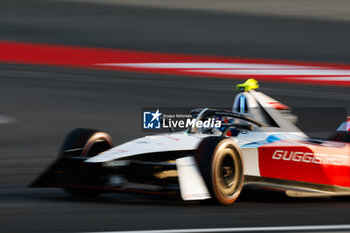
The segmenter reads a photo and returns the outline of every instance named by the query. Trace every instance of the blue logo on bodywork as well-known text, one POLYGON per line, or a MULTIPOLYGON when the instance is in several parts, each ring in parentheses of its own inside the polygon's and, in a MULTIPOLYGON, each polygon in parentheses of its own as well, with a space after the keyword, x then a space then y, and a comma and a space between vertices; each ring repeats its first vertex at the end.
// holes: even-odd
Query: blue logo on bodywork
POLYGON ((159 112, 159 109, 156 110, 158 111, 147 111, 143 112, 143 128, 146 129, 160 129, 161 127, 161 123, 160 116, 163 114, 159 112))

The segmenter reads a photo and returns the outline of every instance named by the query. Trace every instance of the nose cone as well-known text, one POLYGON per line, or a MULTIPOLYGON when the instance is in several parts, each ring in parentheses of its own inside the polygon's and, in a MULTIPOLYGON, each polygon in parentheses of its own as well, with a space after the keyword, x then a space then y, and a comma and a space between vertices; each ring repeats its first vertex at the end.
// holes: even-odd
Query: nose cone
POLYGON ((91 163, 105 162, 113 160, 127 157, 136 155, 153 153, 169 151, 173 151, 192 150, 196 149, 200 142, 201 138, 195 135, 190 135, 186 133, 173 133, 171 134, 165 134, 154 136, 148 136, 141 138, 122 144, 104 152, 85 161, 91 163))

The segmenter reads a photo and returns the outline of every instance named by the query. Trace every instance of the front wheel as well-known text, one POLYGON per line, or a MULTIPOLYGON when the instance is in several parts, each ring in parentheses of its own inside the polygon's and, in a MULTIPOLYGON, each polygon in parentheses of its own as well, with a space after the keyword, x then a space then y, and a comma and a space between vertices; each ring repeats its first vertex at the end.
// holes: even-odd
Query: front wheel
MULTIPOLYGON (((91 129, 78 128, 70 132, 66 138, 63 144, 61 149, 60 156, 75 156, 92 157, 96 155, 113 147, 112 140, 110 136, 106 133, 99 130, 91 129)), ((65 188, 65 191, 69 194, 73 196, 82 197, 95 197, 103 193, 99 190, 78 188, 73 188, 65 188)), ((87 172, 83 168, 80 174, 84 176, 88 176, 87 172)))
POLYGON ((230 205, 237 199, 242 189, 244 176, 242 159, 240 151, 233 141, 231 139, 223 137, 208 137, 201 142, 195 156, 200 170, 211 195, 212 199, 218 203, 225 205, 230 205))

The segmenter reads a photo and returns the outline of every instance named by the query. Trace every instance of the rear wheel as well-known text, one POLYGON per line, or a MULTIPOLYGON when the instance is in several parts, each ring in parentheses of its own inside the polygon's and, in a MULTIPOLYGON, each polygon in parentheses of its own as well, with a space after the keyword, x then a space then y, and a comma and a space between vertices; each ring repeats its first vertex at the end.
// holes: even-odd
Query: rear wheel
MULTIPOLYGON (((64 156, 68 157, 71 156, 75 156, 92 157, 96 155, 113 147, 112 140, 110 136, 106 133, 99 130, 91 129, 78 128, 69 133, 64 142, 59 156, 64 156)), ((100 190, 87 189, 77 188, 65 188, 66 192, 73 196, 86 197, 95 197, 102 193, 100 190)))
POLYGON ((208 137, 202 141, 196 153, 196 159, 200 170, 211 195, 212 199, 218 203, 225 205, 230 205, 237 199, 242 189, 243 183, 243 167, 241 155, 239 150, 232 140, 228 138, 218 137, 208 137))

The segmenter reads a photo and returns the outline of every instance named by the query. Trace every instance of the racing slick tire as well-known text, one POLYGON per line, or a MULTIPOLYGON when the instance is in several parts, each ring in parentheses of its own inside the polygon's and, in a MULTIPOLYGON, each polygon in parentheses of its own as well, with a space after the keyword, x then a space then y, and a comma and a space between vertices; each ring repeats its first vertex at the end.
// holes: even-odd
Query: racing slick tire
POLYGON ((61 156, 65 156, 68 154, 74 154, 71 152, 77 151, 80 153, 73 155, 78 156, 91 157, 96 155, 113 147, 112 139, 108 134, 99 130, 93 129, 77 128, 70 132, 65 139, 62 146, 60 153, 61 156))
MULTIPOLYGON (((70 132, 65 139, 60 152, 60 156, 75 156, 92 157, 96 155, 113 147, 112 139, 108 134, 99 130, 93 129, 77 128, 70 132), (78 152, 78 154, 75 153, 78 152)), ((80 197, 96 197, 103 193, 99 190, 90 189, 74 188, 65 188, 65 191, 69 194, 73 196, 80 197)))
POLYGON ((241 192, 243 186, 244 178, 242 157, 239 149, 231 139, 224 137, 206 137, 200 144, 196 152, 195 157, 200 170, 212 198, 214 202, 225 205, 230 205, 236 200, 241 192))

